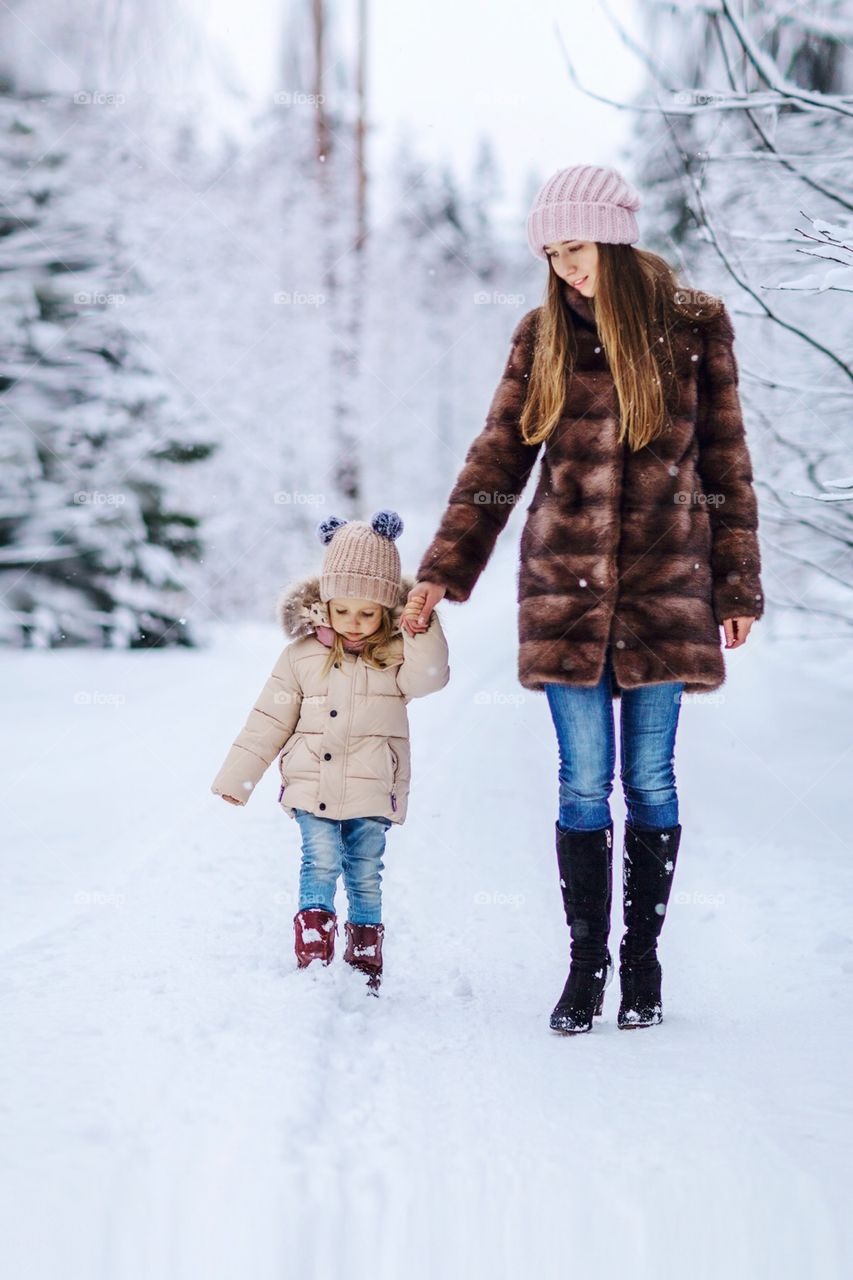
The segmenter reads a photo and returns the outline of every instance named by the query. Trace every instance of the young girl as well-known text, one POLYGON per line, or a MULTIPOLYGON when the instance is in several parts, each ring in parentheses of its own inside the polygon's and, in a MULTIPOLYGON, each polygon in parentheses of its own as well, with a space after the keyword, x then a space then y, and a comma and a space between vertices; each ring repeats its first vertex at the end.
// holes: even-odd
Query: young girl
POLYGON ((327 965, 333 958, 337 921, 334 904, 337 881, 342 871, 349 907, 345 961, 367 975, 369 991, 377 992, 382 972, 381 878, 386 830, 405 821, 410 783, 410 751, 406 703, 443 688, 449 680, 447 644, 438 618, 433 614, 428 629, 413 636, 401 628, 402 618, 417 616, 423 602, 416 596, 406 604, 414 580, 402 577, 396 541, 404 526, 395 511, 379 511, 369 523, 330 517, 319 524, 317 533, 327 549, 321 574, 290 586, 279 598, 276 613, 290 638, 210 788, 231 804, 244 804, 279 751, 279 803, 301 826, 302 848, 298 911, 294 918, 296 956, 300 969, 316 959, 327 965))
POLYGON ((471 445, 434 539, 422 558, 412 600, 426 593, 426 605, 413 630, 425 624, 439 599, 467 600, 544 444, 540 475, 521 538, 519 587, 519 683, 545 693, 556 731, 559 756, 559 810, 555 839, 564 909, 571 936, 571 969, 549 1024, 561 1033, 589 1032, 614 968, 608 944, 611 903, 613 826, 609 805, 615 765, 614 698, 621 699, 621 778, 627 810, 624 845, 619 1028, 648 1027, 662 1020, 661 971, 656 949, 669 897, 681 835, 674 769, 675 738, 682 694, 715 691, 725 680, 719 628, 729 650, 743 644, 764 608, 752 470, 740 405, 732 320, 721 300, 680 285, 665 259, 636 247, 639 194, 613 169, 577 164, 554 174, 539 191, 526 223, 529 247, 548 269, 546 301, 521 318, 483 431, 471 445))

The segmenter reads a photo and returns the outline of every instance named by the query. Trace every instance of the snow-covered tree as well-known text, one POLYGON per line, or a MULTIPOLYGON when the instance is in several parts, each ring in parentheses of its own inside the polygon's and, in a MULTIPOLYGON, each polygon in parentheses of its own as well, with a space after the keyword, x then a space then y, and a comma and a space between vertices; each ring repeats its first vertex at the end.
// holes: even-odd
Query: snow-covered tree
MULTIPOLYGON (((679 0, 644 0, 638 32, 614 28, 642 61, 648 73, 646 86, 632 102, 614 102, 614 106, 632 114, 637 126, 625 151, 625 167, 644 192, 643 243, 679 264, 687 281, 725 295, 737 327, 741 385, 761 502, 762 540, 768 601, 792 613, 851 618, 853 512, 843 502, 806 503, 802 494, 820 495, 833 478, 849 471, 849 405, 853 381, 848 338, 852 317, 849 291, 837 288, 830 308, 824 288, 790 290, 791 269, 804 243, 798 224, 804 216, 850 227, 853 204, 849 182, 849 157, 853 143, 853 7, 845 0, 823 6, 821 14, 774 0, 686 2, 679 0)), ((570 75, 579 76, 567 51, 570 75)))
POLYGON ((128 161, 127 150, 112 143, 108 120, 84 98, 75 102, 64 95, 0 97, 0 158, 4 189, 1 285, 4 455, 0 540, 5 637, 37 644, 104 643, 135 646, 188 642, 181 562, 199 556, 198 512, 172 500, 169 477, 178 467, 206 458, 212 448, 194 414, 176 393, 150 350, 122 324, 122 307, 140 282, 123 240, 120 170, 128 161), (112 185, 97 180, 106 166, 112 170, 112 185))

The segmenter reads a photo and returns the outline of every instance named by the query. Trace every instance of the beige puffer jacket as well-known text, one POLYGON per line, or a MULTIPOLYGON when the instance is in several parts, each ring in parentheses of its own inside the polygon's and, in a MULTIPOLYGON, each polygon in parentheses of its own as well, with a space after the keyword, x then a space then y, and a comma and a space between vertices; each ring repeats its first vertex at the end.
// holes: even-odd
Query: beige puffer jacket
POLYGON ((410 699, 441 690, 449 681, 448 649, 437 611, 433 610, 428 630, 413 637, 401 630, 400 622, 408 593, 416 580, 403 576, 398 603, 392 610, 399 661, 381 671, 365 664, 360 655, 346 653, 342 665, 321 676, 329 650, 315 635, 316 624, 328 624, 328 610, 319 595, 319 576, 292 585, 279 598, 275 611, 284 630, 293 640, 282 652, 212 784, 214 795, 229 795, 245 804, 274 758, 279 754, 280 804, 293 817, 297 808, 334 820, 381 815, 398 824, 405 821, 410 784, 410 745, 406 706, 410 699))

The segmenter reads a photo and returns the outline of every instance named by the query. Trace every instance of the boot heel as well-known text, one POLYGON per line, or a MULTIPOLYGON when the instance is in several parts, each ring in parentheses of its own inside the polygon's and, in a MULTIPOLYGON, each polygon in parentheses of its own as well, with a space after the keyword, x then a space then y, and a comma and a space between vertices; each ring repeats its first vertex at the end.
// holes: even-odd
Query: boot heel
POLYGON ((602 1016, 603 1013, 604 1001, 606 990, 613 978, 615 968, 609 950, 608 956, 605 982, 596 1008, 594 1012, 594 1016, 602 1016))

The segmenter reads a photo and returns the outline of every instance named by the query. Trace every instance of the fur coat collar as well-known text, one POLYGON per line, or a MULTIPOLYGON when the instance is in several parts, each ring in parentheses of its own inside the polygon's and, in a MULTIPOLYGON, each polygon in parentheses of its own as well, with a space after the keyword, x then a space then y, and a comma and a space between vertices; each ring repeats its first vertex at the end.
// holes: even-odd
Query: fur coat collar
POLYGON ((587 298, 579 291, 564 281, 563 290, 563 296, 576 317, 592 328, 597 328, 593 300, 587 298))

